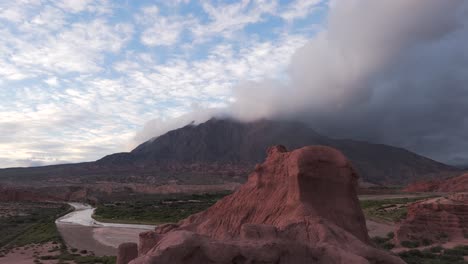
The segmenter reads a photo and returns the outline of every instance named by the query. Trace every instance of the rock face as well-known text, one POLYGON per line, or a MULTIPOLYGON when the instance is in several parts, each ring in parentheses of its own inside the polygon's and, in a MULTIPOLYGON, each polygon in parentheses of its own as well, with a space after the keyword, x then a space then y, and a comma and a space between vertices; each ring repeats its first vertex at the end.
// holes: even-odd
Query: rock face
POLYGON ((405 189, 405 191, 410 192, 468 192, 468 172, 459 176, 450 178, 443 180, 433 180, 418 182, 408 185, 405 189))
POLYGON ((178 223, 159 226, 154 232, 146 232, 140 235, 139 257, 129 263, 135 264, 220 263, 391 263, 405 263, 398 258, 375 248, 370 245, 364 218, 356 193, 358 176, 349 161, 338 150, 321 146, 306 147, 290 152, 280 145, 269 149, 266 161, 262 165, 257 165, 246 183, 231 195, 224 198, 208 209, 192 216, 178 223))
POLYGON ((17 188, 8 186, 4 186, 0 185, 0 202, 13 202, 36 201, 57 201, 61 199, 43 192, 38 192, 31 188, 27 189, 23 188, 17 188))
POLYGON ((443 197, 435 198, 422 201, 411 204, 408 208, 408 216, 400 225, 396 232, 396 236, 397 242, 416 240, 422 241, 425 240, 430 240, 434 242, 439 242, 464 239, 468 238, 468 193, 458 193, 443 197))
POLYGON ((127 264, 132 260, 136 258, 138 254, 138 250, 137 245, 136 243, 124 243, 118 246, 118 257, 116 263, 117 264, 127 264))

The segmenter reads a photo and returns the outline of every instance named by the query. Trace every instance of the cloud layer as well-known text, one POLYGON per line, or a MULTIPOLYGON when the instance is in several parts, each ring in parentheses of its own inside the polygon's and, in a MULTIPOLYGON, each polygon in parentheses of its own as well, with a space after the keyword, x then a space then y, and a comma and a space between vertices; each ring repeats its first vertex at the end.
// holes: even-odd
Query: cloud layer
MULTIPOLYGON (((300 0, 283 3, 277 1, 247 0, 230 3, 215 1, 120 1, 98 0, 94 1, 72 0, 20 0, 12 2, 0 2, 0 119, 0 167, 23 166, 94 160, 110 153, 129 150, 148 136, 138 133, 150 119, 166 121, 197 109, 226 107, 232 100, 232 88, 241 80, 260 80, 266 77, 280 76, 284 72, 293 53, 316 33, 328 8, 326 3, 307 0, 300 0), (298 11, 296 6, 308 6, 298 11)), ((161 127, 154 120, 145 127, 161 127)))
POLYGON ((0 167, 36 165, 93 160, 110 153, 129 150, 138 143, 193 121, 200 122, 217 115, 229 115, 246 121, 260 118, 295 119, 307 122, 318 131, 329 136, 359 139, 401 146, 441 161, 468 164, 468 85, 468 51, 465 47, 468 42, 468 5, 466 1, 412 0, 377 1, 373 0, 328 1, 310 0, 281 1, 245 0, 227 3, 220 1, 129 1, 22 0, 0 4, 0 148, 0 167))
POLYGON ((445 1, 431 0, 425 1, 409 0, 380 1, 368 0, 332 1, 325 28, 294 54, 285 78, 244 83, 234 89, 232 102, 225 111, 242 120, 261 118, 297 119, 308 123, 320 132, 333 137, 358 139, 404 147, 436 159, 454 164, 468 164, 468 48, 468 4, 464 0, 445 1))

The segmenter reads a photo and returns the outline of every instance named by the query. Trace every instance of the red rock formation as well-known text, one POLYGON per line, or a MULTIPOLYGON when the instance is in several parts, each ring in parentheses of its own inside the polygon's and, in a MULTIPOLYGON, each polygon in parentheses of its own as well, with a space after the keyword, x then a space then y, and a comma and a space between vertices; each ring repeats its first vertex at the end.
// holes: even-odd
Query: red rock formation
POLYGON ((124 243, 118 246, 118 257, 116 263, 117 264, 127 264, 132 260, 136 258, 138 254, 137 244, 135 243, 124 243))
POLYGON ((34 201, 56 201, 61 199, 54 196, 50 195, 46 193, 39 192, 33 189, 20 188, 5 186, 0 185, 0 201, 5 202, 11 202, 34 201))
POLYGON ((413 203, 408 208, 408 216, 400 225, 396 232, 396 241, 400 243, 405 240, 409 241, 416 240, 430 240, 434 242, 441 241, 464 239, 468 234, 468 193, 459 193, 444 197, 435 198, 413 203))
POLYGON ((418 182, 408 185, 403 191, 410 192, 468 192, 468 172, 459 176, 450 178, 443 180, 433 180, 418 182))
POLYGON ((248 181, 233 194, 223 199, 207 210, 191 216, 177 224, 164 225, 159 227, 154 231, 141 234, 140 255, 132 264, 223 263, 394 263, 405 263, 398 258, 370 246, 364 217, 359 205, 356 193, 358 177, 349 161, 337 150, 323 146, 306 147, 290 152, 283 147, 279 146, 269 149, 266 161, 255 168, 248 181))

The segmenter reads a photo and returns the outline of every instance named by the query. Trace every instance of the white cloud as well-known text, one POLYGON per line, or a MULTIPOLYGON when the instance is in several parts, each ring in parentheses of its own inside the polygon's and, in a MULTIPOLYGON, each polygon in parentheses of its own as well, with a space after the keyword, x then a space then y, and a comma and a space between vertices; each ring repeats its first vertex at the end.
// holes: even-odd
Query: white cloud
MULTIPOLYGON (((259 38, 255 34, 244 31, 247 26, 262 22, 278 14, 277 1, 252 0, 229 4, 202 2, 198 13, 180 14, 188 0, 155 2, 160 6, 136 7, 137 13, 121 16, 133 2, 118 5, 112 1, 38 0, 20 0, 12 2, 0 2, 0 128, 0 167, 20 165, 34 165, 92 160, 113 152, 126 151, 150 135, 143 135, 134 141, 133 136, 147 121, 155 118, 163 122, 174 118, 183 123, 185 114, 195 109, 207 109, 214 112, 232 102, 234 93, 232 89, 241 80, 256 80, 283 75, 292 53, 306 42, 309 37, 278 30, 272 33, 271 39, 259 38), (160 49, 168 52, 161 54, 160 49)), ((206 119, 208 115, 199 115, 196 120, 206 119)), ((200 4, 193 1, 190 6, 200 4)))
POLYGON ((257 23, 263 20, 263 15, 272 14, 276 11, 277 5, 276 1, 260 0, 244 0, 239 2, 230 4, 223 4, 213 5, 207 1, 203 1, 203 9, 208 15, 210 19, 209 23, 193 25, 192 31, 198 41, 202 41, 214 35, 221 35, 225 37, 229 37, 233 33, 242 29, 247 25, 257 23))
POLYGON ((166 45, 167 46, 175 44, 178 40, 180 34, 183 28, 183 24, 179 21, 170 21, 164 17, 157 21, 157 22, 147 29, 142 33, 141 40, 145 45, 152 46, 162 46, 166 45))
POLYGON ((294 1, 288 5, 284 11, 280 12, 279 16, 286 20, 290 22, 296 19, 304 18, 317 8, 318 4, 319 4, 324 1, 322 0, 296 0, 294 1))
POLYGON ((138 22, 145 27, 144 31, 142 33, 140 38, 142 43, 148 46, 168 46, 173 45, 178 42, 180 35, 184 29, 185 26, 190 25, 191 22, 190 19, 178 16, 165 16, 161 15, 157 6, 149 6, 142 9, 141 13, 136 16, 138 22))
POLYGON ((59 86, 59 82, 57 78, 58 77, 53 76, 55 77, 51 77, 45 80, 44 82, 46 83, 50 86, 55 87, 59 86))
POLYGON ((260 80, 264 78, 271 78, 281 76, 285 70, 293 53, 307 42, 309 38, 298 35, 283 35, 280 39, 274 42, 267 41, 263 42, 252 41, 245 43, 243 48, 236 50, 228 44, 222 44, 215 46, 206 59, 198 60, 192 62, 178 59, 174 59, 163 65, 148 65, 143 63, 139 64, 134 61, 120 62, 117 67, 126 75, 125 82, 139 92, 141 97, 153 98, 147 102, 154 109, 160 109, 145 117, 152 119, 143 131, 138 134, 135 140, 135 144, 156 136, 170 128, 174 128, 175 124, 180 125, 190 119, 200 122, 209 118, 211 113, 219 112, 220 107, 229 105, 232 99, 233 93, 232 88, 238 84, 240 80, 260 80), (195 102, 197 109, 205 109, 198 115, 185 115, 193 111, 195 102), (169 101, 174 104, 169 108, 158 107, 159 104, 164 104, 169 101), (159 125, 157 130, 151 130, 155 127, 154 123, 159 125))
POLYGON ((130 38, 132 34, 132 29, 130 25, 120 24, 111 26, 102 20, 96 20, 86 23, 77 23, 70 25, 70 28, 54 36, 49 36, 41 41, 32 42, 27 39, 23 39, 19 36, 6 40, 17 44, 15 45, 7 45, 10 55, 7 59, 15 64, 17 68, 22 68, 24 72, 28 72, 33 75, 44 71, 57 73, 78 72, 84 73, 89 72, 95 72, 103 69, 100 65, 105 52, 117 52, 123 47, 130 38))
POLYGON ((101 14, 107 14, 111 12, 111 6, 108 0, 61 0, 56 2, 56 6, 62 9, 67 12, 76 13, 86 11, 101 14))

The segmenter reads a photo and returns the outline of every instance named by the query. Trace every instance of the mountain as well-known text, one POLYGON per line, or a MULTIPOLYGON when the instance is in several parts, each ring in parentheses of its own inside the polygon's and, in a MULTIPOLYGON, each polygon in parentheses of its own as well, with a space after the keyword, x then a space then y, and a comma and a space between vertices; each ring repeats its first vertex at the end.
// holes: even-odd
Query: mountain
POLYGON ((449 176, 458 173, 458 169, 416 154, 404 149, 385 145, 345 139, 333 139, 319 134, 303 123, 293 122, 263 120, 245 123, 229 119, 213 119, 198 125, 189 125, 172 131, 143 143, 130 152, 109 155, 95 162, 30 168, 0 169, 0 181, 7 179, 10 183, 22 180, 26 182, 41 179, 41 184, 68 181, 92 183, 97 182, 113 182, 161 185, 172 183, 191 185, 210 184, 221 184, 229 182, 244 182, 253 165, 262 161, 266 156, 267 148, 274 145, 284 145, 290 150, 309 145, 327 145, 341 150, 352 162, 364 181, 375 184, 402 185, 416 180, 449 176))

